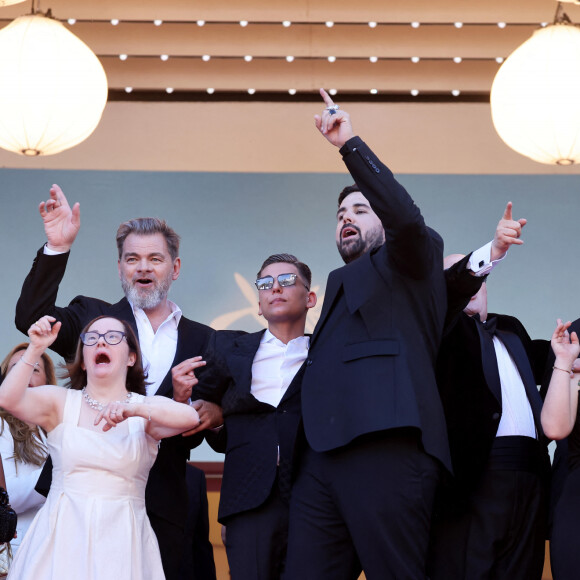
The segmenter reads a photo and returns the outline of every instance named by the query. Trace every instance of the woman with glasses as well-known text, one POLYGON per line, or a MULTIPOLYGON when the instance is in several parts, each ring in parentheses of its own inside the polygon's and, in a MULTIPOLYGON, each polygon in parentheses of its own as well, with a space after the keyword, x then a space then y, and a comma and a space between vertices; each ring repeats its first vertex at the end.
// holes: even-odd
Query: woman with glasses
POLYGON ((131 328, 124 322, 112 317, 101 317, 94 320, 82 331, 74 362, 69 367, 70 389, 46 385, 29 390, 27 386, 42 354, 56 339, 60 326, 52 317, 46 315, 29 328, 30 344, 0 387, 0 405, 24 421, 37 424, 46 430, 48 447, 54 463, 51 489, 46 502, 35 518, 12 564, 9 578, 16 580, 46 580, 54 578, 157 580, 164 578, 158 545, 145 511, 144 493, 149 471, 155 460, 160 439, 177 435, 198 425, 199 417, 192 407, 161 397, 145 397, 145 379, 138 342, 131 328))
MULTIPOLYGON (((11 505, 18 515, 17 536, 11 543, 12 551, 16 552, 35 515, 45 501, 45 497, 34 490, 48 454, 45 433, 35 425, 21 420, 0 407, 0 454, 3 459, 4 469, 11 505)), ((47 354, 43 353, 28 382, 28 387, 32 388, 42 385, 57 385, 53 362, 47 354)), ((4 377, 17 365, 29 343, 20 343, 11 350, 0 364, 0 373, 4 377)))

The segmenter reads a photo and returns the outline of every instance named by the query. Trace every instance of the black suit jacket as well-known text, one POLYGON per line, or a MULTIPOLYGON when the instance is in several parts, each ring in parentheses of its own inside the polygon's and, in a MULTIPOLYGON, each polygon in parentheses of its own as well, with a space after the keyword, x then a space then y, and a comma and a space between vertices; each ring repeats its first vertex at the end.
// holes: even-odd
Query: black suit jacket
MULTIPOLYGON (((482 357, 482 342, 477 320, 462 312, 452 328, 446 334, 442 342, 437 361, 437 378, 446 417, 455 481, 454 491, 466 498, 475 487, 483 474, 499 424, 502 412, 501 387, 496 367, 495 376, 484 368, 482 357)), ((503 343, 515 363, 526 390, 540 442, 547 444, 540 421, 542 401, 537 386, 541 380, 550 344, 545 340, 532 341, 522 324, 514 317, 503 315, 489 314, 487 319, 497 318, 497 336, 503 343)), ((546 450, 546 468, 550 464, 546 450)))
POLYGON ((252 365, 264 331, 249 334, 239 331, 216 331, 212 345, 210 357, 213 373, 220 374, 220 378, 205 381, 205 385, 199 385, 193 390, 196 397, 211 400, 222 405, 225 427, 216 439, 208 436, 208 441, 216 451, 226 452, 218 518, 220 522, 226 523, 229 516, 258 507, 266 501, 276 483, 277 471, 281 497, 288 499, 292 474, 292 466, 301 418, 300 409, 300 383, 304 365, 297 373, 277 407, 257 400, 251 392, 252 365), (280 451, 280 464, 277 470, 278 446, 280 451))
MULTIPOLYGON (((16 309, 16 327, 25 334, 31 325, 43 315, 50 315, 63 323, 58 336, 51 348, 68 361, 73 359, 79 339, 79 335, 86 324, 96 317, 102 315, 114 316, 127 321, 137 334, 136 322, 131 308, 126 298, 112 305, 104 301, 79 295, 65 308, 55 306, 59 285, 64 275, 69 253, 52 256, 45 255, 41 247, 23 285, 16 309)), ((156 461, 151 470, 146 490, 146 505, 149 512, 180 526, 185 526, 188 502, 185 478, 185 465, 189 457, 189 451, 203 440, 203 434, 186 438, 178 436, 162 440, 156 461)), ((204 354, 213 332, 211 328, 182 317, 178 326, 178 341, 173 366, 188 358, 204 354)), ((171 398, 173 394, 171 372, 167 373, 156 394, 171 398)), ((42 473, 40 486, 46 488, 46 476, 51 473, 42 473)), ((198 375, 203 378, 203 371, 198 375)))
MULTIPOLYGON (((364 434, 401 427, 415 427, 420 431, 424 449, 450 469, 450 461, 444 416, 435 380, 435 361, 446 317, 448 298, 443 268, 443 241, 438 234, 426 226, 420 212, 406 191, 360 138, 354 137, 343 146, 341 153, 351 174, 385 228, 386 244, 329 274, 321 316, 314 332, 302 386, 302 410, 307 441, 315 451, 326 451, 340 447, 364 434)), ((455 285, 464 284, 463 291, 450 293, 452 311, 459 311, 480 286, 482 280, 466 274, 454 279, 455 285)))

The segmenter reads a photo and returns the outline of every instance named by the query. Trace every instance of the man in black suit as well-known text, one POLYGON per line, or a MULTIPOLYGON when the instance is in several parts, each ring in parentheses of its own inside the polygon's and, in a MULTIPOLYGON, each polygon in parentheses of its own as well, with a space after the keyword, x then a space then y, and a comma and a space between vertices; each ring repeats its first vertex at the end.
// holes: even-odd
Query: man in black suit
MULTIPOLYGON (((97 299, 79 295, 65 308, 55 306, 59 286, 65 273, 70 250, 80 228, 80 210, 78 202, 71 209, 61 189, 54 184, 50 191, 50 199, 39 206, 48 242, 38 253, 24 284, 16 308, 16 327, 23 332, 40 316, 50 315, 63 323, 58 338, 51 348, 67 360, 72 359, 82 330, 88 322, 100 315, 114 316, 127 321, 138 335, 148 374, 147 394, 163 395, 181 402, 188 402, 195 379, 184 389, 173 389, 171 367, 187 359, 186 367, 181 372, 194 377, 194 371, 205 364, 202 357, 213 334, 213 329, 183 317, 179 308, 167 298, 169 288, 180 272, 179 237, 165 222, 156 218, 140 218, 121 224, 117 233, 119 277, 126 297, 114 305, 97 299)), ((219 408, 210 403, 196 402, 201 422, 196 435, 188 437, 177 436, 162 441, 156 461, 150 473, 146 491, 147 511, 160 546, 165 574, 168 580, 177 580, 184 550, 188 549, 185 531, 188 501, 184 467, 191 448, 199 444, 204 436, 199 432, 222 422, 219 408)), ((42 475, 50 478, 50 466, 42 475)), ((40 481, 39 485, 47 490, 47 483, 40 481)))
MULTIPOLYGON (((547 446, 540 419, 542 401, 537 387, 542 377, 549 347, 549 341, 532 341, 521 323, 514 317, 487 313, 487 288, 485 282, 444 336, 437 360, 437 377, 447 423, 454 478, 452 484, 443 490, 437 504, 433 527, 429 577, 434 580, 489 578, 511 580, 540 580, 542 576, 546 532, 547 482, 550 468, 547 446)), ((445 259, 445 266, 449 267, 464 256, 454 255, 445 259)))
POLYGON ((221 378, 206 382, 211 390, 200 383, 194 390, 195 395, 222 403, 225 425, 215 441, 208 440, 216 450, 226 453, 218 518, 226 528, 226 551, 233 580, 275 580, 280 579, 285 563, 288 529, 288 507, 295 447, 300 423, 300 381, 309 345, 309 337, 304 335, 307 313, 316 303, 316 294, 310 290, 311 274, 309 267, 290 254, 275 254, 266 259, 258 273, 259 312, 268 322, 268 330, 248 334, 241 331, 217 331, 212 349, 216 355, 207 361, 221 373, 221 378))
POLYGON ((346 190, 339 200, 336 240, 339 251, 347 265, 330 273, 320 319, 313 334, 302 385, 302 408, 305 433, 308 443, 292 493, 286 579, 291 580, 332 580, 357 578, 362 568, 368 579, 424 579, 431 513, 440 465, 451 468, 443 411, 437 390, 434 367, 449 302, 451 313, 460 311, 482 281, 466 272, 467 257, 448 279, 449 293, 441 266, 443 239, 426 225, 412 199, 387 168, 359 137, 354 136, 348 113, 338 110, 325 91, 320 92, 327 106, 322 115, 315 117, 317 127, 330 143, 338 147, 357 186, 346 190))

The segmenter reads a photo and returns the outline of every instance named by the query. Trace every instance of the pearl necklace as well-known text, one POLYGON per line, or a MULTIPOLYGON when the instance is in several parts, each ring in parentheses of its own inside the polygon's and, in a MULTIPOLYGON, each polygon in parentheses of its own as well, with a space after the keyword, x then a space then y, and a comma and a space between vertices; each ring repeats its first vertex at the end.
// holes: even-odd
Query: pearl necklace
MULTIPOLYGON (((108 403, 102 403, 90 397, 87 392, 85 386, 82 390, 83 397, 88 406, 95 410, 100 412, 105 408, 108 403)), ((126 400, 124 401, 115 401, 118 403, 122 403, 126 404, 130 403, 131 398, 133 393, 127 391, 126 400)))

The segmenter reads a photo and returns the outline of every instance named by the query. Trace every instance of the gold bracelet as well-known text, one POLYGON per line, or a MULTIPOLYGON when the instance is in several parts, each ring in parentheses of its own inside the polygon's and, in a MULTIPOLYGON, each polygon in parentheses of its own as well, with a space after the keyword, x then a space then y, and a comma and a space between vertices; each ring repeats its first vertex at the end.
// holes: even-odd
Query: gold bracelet
POLYGON ((572 371, 561 368, 554 365, 552 368, 554 369, 552 370, 559 370, 565 372, 570 375, 572 374, 572 371))
POLYGON ((34 364, 29 362, 25 360, 23 354, 20 359, 20 361, 24 362, 27 365, 33 368, 40 368, 40 366, 38 362, 34 363, 34 364))

